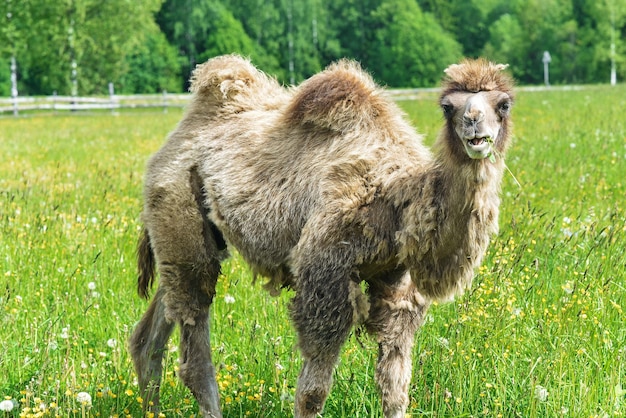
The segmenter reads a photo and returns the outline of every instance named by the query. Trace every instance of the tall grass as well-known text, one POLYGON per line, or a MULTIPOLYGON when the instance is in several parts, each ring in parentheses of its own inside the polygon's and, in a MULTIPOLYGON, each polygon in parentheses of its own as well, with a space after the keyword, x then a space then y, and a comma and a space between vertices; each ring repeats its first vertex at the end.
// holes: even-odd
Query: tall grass
MULTIPOLYGON (((505 176, 500 222, 501 232, 493 241, 483 266, 478 270, 472 290, 452 303, 433 306, 416 341, 409 416, 569 417, 620 416, 626 415, 626 328, 624 324, 626 261, 626 87, 592 87, 577 91, 520 92, 514 111, 515 141, 506 162, 513 176, 505 176)), ((176 111, 165 114, 143 112, 118 115, 40 116, 0 119, 0 399, 14 402, 14 408, 0 417, 140 416, 142 403, 125 343, 147 304, 135 295, 134 248, 138 234, 143 170, 147 157, 157 149, 182 115, 176 111), (90 395, 91 402, 84 401, 82 391, 90 395)), ((245 263, 237 255, 225 263, 212 313, 212 338, 225 417, 269 417, 290 415, 300 361, 286 307, 291 293, 273 299, 254 283, 245 263)), ((328 417, 377 417, 382 414, 373 379, 377 345, 366 337, 351 337, 345 346, 325 410, 328 417)), ((178 354, 174 335, 166 361, 162 398, 164 416, 191 416, 198 411, 192 396, 176 378, 178 354)), ((442 121, 433 95, 422 100, 400 103, 431 143, 442 121)))

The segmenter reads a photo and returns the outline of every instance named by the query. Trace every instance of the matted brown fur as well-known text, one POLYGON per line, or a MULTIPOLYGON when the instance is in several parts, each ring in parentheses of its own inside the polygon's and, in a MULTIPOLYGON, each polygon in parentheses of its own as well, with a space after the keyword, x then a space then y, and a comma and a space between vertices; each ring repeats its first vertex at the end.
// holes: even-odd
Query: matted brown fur
POLYGON ((149 162, 145 182, 143 219, 145 230, 139 249, 139 291, 146 295, 154 260, 160 274, 159 289, 131 339, 131 351, 146 405, 157 411, 162 356, 174 323, 181 326, 181 377, 196 397, 204 416, 221 416, 215 370, 211 361, 208 314, 226 245, 236 248, 257 274, 268 278, 267 286, 273 293, 288 285, 296 291, 290 309, 304 363, 298 379, 294 412, 297 417, 312 417, 321 412, 331 387, 333 367, 353 325, 363 323, 380 345, 375 376, 386 418, 403 418, 407 408, 414 336, 432 300, 448 300, 470 286, 475 269, 481 262, 491 236, 498 231, 499 189, 510 132, 511 79, 501 73, 504 67, 483 60, 466 61, 448 68, 441 101, 446 121, 431 153, 399 108, 357 63, 342 60, 294 88, 284 88, 241 57, 230 55, 212 59, 195 70, 192 80, 193 97, 183 120, 149 162), (497 153, 494 163, 486 156, 497 153))

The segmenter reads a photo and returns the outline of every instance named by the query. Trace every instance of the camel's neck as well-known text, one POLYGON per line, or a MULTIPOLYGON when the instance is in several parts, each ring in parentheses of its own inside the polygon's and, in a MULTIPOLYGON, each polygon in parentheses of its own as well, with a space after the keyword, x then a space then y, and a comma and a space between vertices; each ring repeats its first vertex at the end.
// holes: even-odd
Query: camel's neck
POLYGON ((435 298, 444 298, 460 292, 471 283, 474 268, 480 263, 487 247, 489 237, 498 231, 498 208, 500 201, 498 196, 504 163, 500 161, 467 161, 460 165, 444 158, 433 161, 432 168, 417 176, 411 176, 404 185, 405 191, 409 196, 409 189, 413 189, 412 195, 418 197, 404 209, 402 230, 398 233, 399 255, 400 261, 410 270, 414 281, 425 295, 435 298))

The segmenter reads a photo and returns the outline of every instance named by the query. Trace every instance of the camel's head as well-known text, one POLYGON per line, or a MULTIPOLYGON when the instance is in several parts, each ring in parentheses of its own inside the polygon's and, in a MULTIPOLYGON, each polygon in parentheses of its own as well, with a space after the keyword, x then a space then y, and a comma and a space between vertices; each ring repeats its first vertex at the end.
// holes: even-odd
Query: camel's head
POLYGON ((510 77, 502 71, 508 66, 501 64, 494 64, 483 59, 463 61, 459 64, 452 65, 445 70, 446 76, 443 82, 443 90, 440 100, 440 104, 447 122, 449 145, 452 152, 460 158, 469 158, 475 160, 483 159, 504 153, 508 144, 510 111, 513 101, 512 87, 513 83, 510 77))

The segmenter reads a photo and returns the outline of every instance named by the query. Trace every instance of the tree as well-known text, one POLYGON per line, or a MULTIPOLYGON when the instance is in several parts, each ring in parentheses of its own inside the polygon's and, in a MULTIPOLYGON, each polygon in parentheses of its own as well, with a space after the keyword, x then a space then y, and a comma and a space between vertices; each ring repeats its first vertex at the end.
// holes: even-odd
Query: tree
POLYGON ((237 53, 263 61, 265 53, 249 36, 242 25, 221 2, 212 0, 166 0, 156 18, 157 22, 169 41, 185 59, 182 69, 183 81, 186 90, 190 75, 197 64, 213 56, 229 53, 237 53))
MULTIPOLYGON (((26 47, 25 36, 28 32, 32 22, 28 5, 28 0, 24 0, 19 3, 14 0, 0 0, 0 66, 0 95, 11 95, 10 64, 12 56, 21 64, 17 67, 18 72, 22 72, 21 63, 26 47)), ((21 85, 22 76, 17 78, 21 85)))
POLYGON ((444 31, 431 14, 424 14, 414 0, 385 0, 373 13, 373 20, 375 24, 374 39, 371 47, 372 53, 368 66, 379 80, 393 87, 411 87, 432 86, 438 83, 441 78, 443 70, 450 64, 457 61, 462 55, 460 46, 451 35, 444 31))
MULTIPOLYGON (((61 0, 57 1, 39 0, 20 0, 18 8, 15 0, 4 0, 4 9, 11 7, 11 21, 0 31, 1 45, 9 45, 17 57, 20 74, 20 94, 50 94, 54 91, 68 95, 72 90, 72 71, 74 62, 77 76, 78 91, 82 94, 105 93, 109 82, 118 80, 126 69, 126 58, 144 39, 145 34, 153 24, 153 14, 160 8, 161 0, 145 0, 130 2, 123 0, 61 0)), ((0 47, 0 54, 6 58, 6 48, 0 47)))
POLYGON ((507 13, 503 15, 490 26, 489 35, 490 40, 484 48, 483 54, 490 60, 502 63, 508 63, 514 76, 518 79, 525 77, 526 65, 525 60, 527 55, 526 50, 527 45, 525 39, 524 32, 516 16, 507 13))
POLYGON ((122 93, 160 93, 164 90, 170 92, 180 92, 182 88, 181 77, 181 61, 175 48, 169 44, 163 33, 154 24, 154 29, 146 35, 145 40, 126 58, 127 71, 120 77, 118 91, 122 93))

